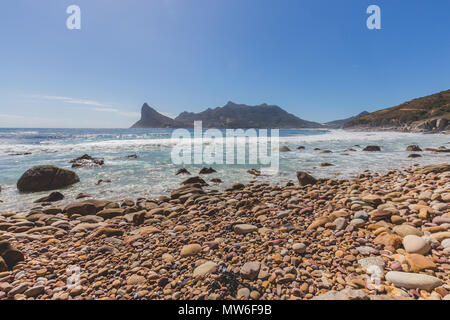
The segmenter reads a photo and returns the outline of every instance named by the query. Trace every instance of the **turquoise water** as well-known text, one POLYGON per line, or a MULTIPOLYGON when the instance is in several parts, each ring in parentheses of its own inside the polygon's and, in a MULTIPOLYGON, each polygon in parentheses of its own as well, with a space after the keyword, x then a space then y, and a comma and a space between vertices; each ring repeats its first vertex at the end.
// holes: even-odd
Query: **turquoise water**
MULTIPOLYGON (((20 194, 14 186, 24 171, 35 165, 52 164, 70 169, 69 161, 86 153, 92 156, 104 158, 106 164, 100 168, 80 168, 74 169, 80 177, 81 182, 63 190, 67 202, 72 200, 80 192, 88 193, 97 198, 116 200, 125 198, 154 197, 166 194, 172 189, 178 187, 184 176, 174 176, 179 167, 171 162, 171 152, 175 142, 171 140, 172 130, 160 129, 0 129, 0 185, 3 189, 0 193, 0 210, 20 210, 32 207, 32 201, 49 193, 20 194), (99 179, 110 179, 111 183, 96 185, 99 179), (138 159, 127 159, 126 155, 137 154, 138 159), (14 154, 32 153, 25 155, 14 154)), ((449 146, 450 137, 446 135, 433 135, 386 132, 350 132, 339 130, 280 130, 280 146, 287 146, 293 151, 280 154, 280 171, 275 175, 256 178, 270 183, 284 183, 289 180, 295 180, 295 171, 306 170, 318 177, 337 177, 347 178, 367 169, 379 172, 384 172, 390 169, 410 166, 417 163, 426 164, 449 162, 449 155, 424 152, 422 158, 410 159, 405 149, 408 144, 419 144, 422 148, 429 147, 449 146), (382 153, 369 153, 360 151, 365 145, 382 145, 382 153), (333 163, 333 167, 319 167, 322 162, 333 163), (354 148, 357 152, 346 152, 347 148, 354 148), (299 145, 305 146, 305 150, 296 150, 299 145), (326 149, 333 153, 320 153, 326 149)), ((220 178, 224 183, 211 186, 216 189, 226 188, 237 182, 248 182, 255 178, 245 172, 250 168, 261 168, 257 165, 213 165, 218 172, 204 177, 207 181, 213 178, 220 178)), ((185 165, 192 174, 197 174, 202 165, 185 165)), ((212 141, 204 140, 203 145, 210 145, 212 141)))

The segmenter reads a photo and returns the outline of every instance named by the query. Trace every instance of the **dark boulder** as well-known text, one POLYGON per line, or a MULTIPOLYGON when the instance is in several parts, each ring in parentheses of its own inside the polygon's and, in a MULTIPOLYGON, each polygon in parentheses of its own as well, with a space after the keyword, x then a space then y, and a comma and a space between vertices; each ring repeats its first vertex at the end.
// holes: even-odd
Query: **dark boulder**
POLYGON ((416 158, 423 157, 419 154, 411 154, 407 157, 410 158, 416 158))
POLYGON ((411 152, 420 152, 423 150, 417 145, 411 145, 407 147, 406 150, 406 151, 411 152))
POLYGON ((184 184, 182 185, 198 184, 204 186, 208 185, 207 184, 203 179, 197 176, 195 176, 187 179, 180 184, 184 184))
POLYGON ((190 175, 191 174, 186 168, 182 168, 178 170, 175 175, 186 174, 186 175, 190 175))
POLYGON ((313 185, 317 183, 317 179, 316 179, 307 173, 302 171, 298 171, 296 174, 300 185, 302 186, 309 185, 313 185))
POLYGON ((291 151, 290 148, 286 146, 283 146, 279 148, 279 151, 282 152, 287 152, 291 151))
POLYGON ((43 197, 34 201, 34 203, 49 202, 54 202, 59 201, 64 199, 64 195, 62 193, 58 192, 52 192, 50 195, 43 197))
POLYGON ((200 174, 209 174, 216 173, 217 171, 210 167, 211 168, 207 168, 205 167, 201 169, 199 173, 200 174))
POLYGON ((381 151, 381 147, 377 146, 368 146, 364 148, 363 151, 372 152, 377 152, 381 151))
POLYGON ((78 158, 71 160, 70 163, 72 163, 72 168, 86 167, 90 167, 101 166, 105 163, 103 159, 95 158, 92 157, 87 154, 84 154, 84 155, 78 158))
POLYGON ((73 171, 61 168, 51 165, 45 165, 43 166, 37 166, 33 167, 25 172, 20 178, 17 183, 17 187, 19 191, 24 192, 33 192, 53 190, 69 186, 80 181, 78 175, 73 171))
POLYGON ((8 268, 10 270, 18 263, 25 260, 23 255, 20 251, 13 247, 11 245, 8 241, 4 240, 6 241, 0 241, 0 257, 1 257, 8 268))

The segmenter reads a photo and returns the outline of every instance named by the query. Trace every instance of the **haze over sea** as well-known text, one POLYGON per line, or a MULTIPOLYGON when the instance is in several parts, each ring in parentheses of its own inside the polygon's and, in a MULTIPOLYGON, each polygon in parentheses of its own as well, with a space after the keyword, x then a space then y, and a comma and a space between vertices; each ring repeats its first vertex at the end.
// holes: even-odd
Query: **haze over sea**
MULTIPOLYGON (((87 193, 98 199, 120 200, 126 198, 136 199, 140 197, 153 198, 163 195, 169 195, 171 189, 176 189, 187 176, 174 176, 179 167, 171 162, 171 151, 174 144, 171 140, 172 129, 0 129, 0 197, 2 210, 16 210, 29 209, 34 201, 50 192, 28 193, 18 193, 15 183, 25 171, 35 165, 55 165, 65 168, 71 168, 69 161, 86 153, 94 157, 104 158, 106 164, 102 167, 73 169, 79 175, 81 182, 60 191, 65 195, 65 201, 69 202, 74 200, 76 195, 82 192, 87 193), (137 154, 138 159, 130 159, 125 156, 137 154), (96 185, 99 179, 112 181, 96 185)), ((292 151, 280 154, 280 170, 277 175, 257 177, 256 180, 285 184, 289 179, 297 183, 295 173, 299 170, 309 171, 314 177, 325 177, 350 178, 366 170, 382 173, 394 168, 409 167, 415 164, 434 164, 448 162, 450 154, 444 153, 421 152, 422 158, 408 158, 409 152, 405 152, 407 145, 418 144, 421 148, 447 146, 450 141, 448 135, 433 134, 386 132, 354 132, 339 130, 280 130, 280 146, 288 146, 292 151), (366 145, 378 145, 382 147, 382 152, 362 152, 366 145), (320 164, 325 162, 335 165, 321 168, 320 164), (300 146, 305 146, 305 150, 296 150, 300 146), (333 153, 320 153, 330 149, 333 153), (348 151, 352 147, 355 151, 348 151)), ((246 183, 256 178, 245 171, 251 168, 261 169, 258 165, 222 165, 212 164, 217 173, 202 176, 207 182, 213 178, 220 178, 224 183, 217 185, 210 183, 210 189, 224 189, 238 182, 246 183)), ((194 177, 204 165, 186 165, 194 177)))

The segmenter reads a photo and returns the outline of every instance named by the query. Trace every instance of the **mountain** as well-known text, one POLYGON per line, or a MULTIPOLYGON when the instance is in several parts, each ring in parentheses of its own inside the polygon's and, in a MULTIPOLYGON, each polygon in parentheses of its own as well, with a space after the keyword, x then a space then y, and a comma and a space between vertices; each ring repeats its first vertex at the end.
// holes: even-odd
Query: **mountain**
POLYGON ((168 117, 161 114, 151 107, 145 102, 141 109, 141 119, 130 128, 169 128, 182 127, 182 125, 177 123, 176 121, 168 117))
POLYGON ((232 102, 228 102, 225 106, 212 109, 210 108, 200 113, 182 112, 176 119, 171 119, 160 114, 146 104, 142 107, 141 118, 132 128, 193 128, 194 121, 201 120, 203 128, 277 128, 281 129, 296 128, 323 128, 321 124, 304 120, 297 117, 285 111, 278 106, 265 104, 254 106, 250 106, 243 104, 236 104, 232 102))
POLYGON ((449 90, 412 100, 391 108, 380 110, 352 120, 344 125, 344 128, 357 129, 384 129, 419 132, 431 132, 450 131, 450 90, 449 90))
POLYGON ((351 117, 344 119, 332 121, 323 124, 327 127, 330 128, 340 128, 345 124, 359 117, 369 114, 369 112, 365 111, 362 112, 356 116, 351 117))
POLYGON ((323 126, 318 123, 303 120, 285 111, 278 106, 263 104, 255 106, 250 106, 243 104, 237 104, 230 101, 225 106, 212 109, 211 108, 199 113, 182 112, 175 120, 183 123, 187 125, 192 123, 196 120, 202 120, 204 128, 286 128, 317 128, 323 126))

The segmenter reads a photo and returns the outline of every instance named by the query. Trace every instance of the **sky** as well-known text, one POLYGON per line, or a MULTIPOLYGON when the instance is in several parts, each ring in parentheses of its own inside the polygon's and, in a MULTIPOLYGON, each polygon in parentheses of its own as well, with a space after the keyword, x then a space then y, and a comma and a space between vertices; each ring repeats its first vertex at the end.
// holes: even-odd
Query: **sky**
POLYGON ((443 0, 198 0, 8 0, 0 2, 0 127, 16 127, 127 128, 139 119, 141 106, 145 102, 163 114, 173 117, 184 111, 196 112, 224 105, 229 101, 253 105, 264 103, 275 104, 303 119, 322 122, 349 117, 366 110, 373 111, 397 105, 411 99, 450 89, 450 1, 443 0), (365 22, 369 16, 366 12, 369 5, 378 5, 381 10, 381 30, 369 30, 365 22), (65 22, 70 16, 65 10, 71 5, 79 5, 81 12, 81 30, 69 30, 65 22))

